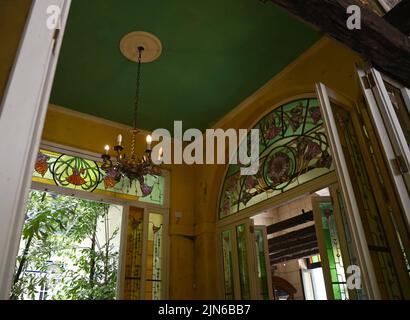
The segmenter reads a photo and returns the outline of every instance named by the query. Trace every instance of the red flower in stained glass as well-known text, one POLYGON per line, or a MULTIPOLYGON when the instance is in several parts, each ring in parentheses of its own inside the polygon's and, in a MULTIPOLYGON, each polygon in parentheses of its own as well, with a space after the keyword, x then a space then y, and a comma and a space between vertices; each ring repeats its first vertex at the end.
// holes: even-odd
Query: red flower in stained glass
POLYGON ((145 197, 151 194, 153 189, 152 187, 147 185, 148 184, 142 183, 140 183, 140 187, 142 192, 142 196, 145 197))
POLYGON ((104 185, 105 189, 112 188, 117 184, 117 182, 115 178, 109 175, 106 175, 104 178, 104 185))
POLYGON ((321 168, 325 168, 330 169, 330 168, 332 164, 332 158, 330 154, 326 151, 324 151, 321 156, 319 160, 316 163, 316 167, 321 168))
POLYGON ((280 127, 275 126, 277 125, 272 125, 268 130, 265 135, 265 138, 270 140, 275 138, 276 136, 282 132, 282 128, 280 127))
POLYGON ((309 109, 309 113, 310 112, 312 118, 315 125, 321 120, 322 120, 322 116, 321 114, 320 107, 313 107, 309 109))
POLYGON ((76 186, 81 186, 87 183, 85 179, 80 175, 83 174, 84 174, 84 169, 83 169, 79 171, 77 169, 73 169, 73 174, 66 178, 66 181, 76 186))
POLYGON ((233 191, 236 186, 240 176, 238 175, 240 174, 236 174, 230 177, 229 177, 226 183, 226 191, 229 192, 233 191))
POLYGON ((49 166, 48 162, 49 158, 50 157, 44 154, 40 153, 39 153, 36 160, 35 167, 35 171, 41 175, 43 178, 44 176, 48 170, 49 166))
POLYGON ((113 170, 108 170, 106 176, 105 175, 103 182, 104 180, 104 185, 105 189, 112 188, 117 184, 119 180, 117 177, 117 172, 113 170))
POLYGON ((282 182, 287 179, 290 166, 290 160, 288 155, 284 153, 280 152, 279 152, 272 157, 269 163, 269 169, 268 176, 271 180, 273 184, 277 184, 282 182))
POLYGON ((230 202, 228 198, 225 198, 224 201, 222 208, 223 212, 226 213, 230 210, 230 202))
POLYGON ((254 188, 258 183, 257 178, 256 180, 253 176, 249 176, 246 178, 245 185, 246 189, 248 189, 249 190, 254 188))
POLYGON ((322 153, 321 149, 320 146, 316 142, 310 141, 309 141, 306 152, 304 156, 304 160, 306 161, 310 161, 311 160, 322 153))
POLYGON ((289 122, 294 132, 298 130, 298 129, 302 124, 304 120, 303 113, 303 109, 304 109, 303 105, 298 105, 297 107, 293 108, 290 112, 292 116, 290 117, 289 122))

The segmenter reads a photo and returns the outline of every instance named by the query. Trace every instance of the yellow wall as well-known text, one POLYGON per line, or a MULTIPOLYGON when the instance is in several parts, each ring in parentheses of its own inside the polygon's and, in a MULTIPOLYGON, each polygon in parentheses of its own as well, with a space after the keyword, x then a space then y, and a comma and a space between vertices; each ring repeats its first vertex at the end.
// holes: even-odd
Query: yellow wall
POLYGON ((31 4, 32 0, 0 0, 0 42, 1 46, 0 53, 0 101, 2 100, 5 87, 6 87, 10 72, 13 65, 20 40, 31 4))
MULTIPOLYGON (((218 252, 215 229, 217 218, 219 192, 226 166, 181 166, 168 166, 171 174, 170 218, 170 286, 169 290, 171 299, 218 299, 217 264, 217 256, 218 252), (183 217, 179 220, 175 219, 175 212, 181 212, 183 217)), ((360 99, 360 91, 355 79, 354 63, 361 61, 359 57, 335 41, 324 38, 313 47, 230 113, 218 122, 217 127, 226 128, 249 128, 266 113, 289 98, 302 94, 314 93, 314 83, 321 81, 331 88, 355 100, 360 99)), ((43 139, 72 147, 97 153, 101 153, 105 145, 113 142, 118 133, 123 133, 126 148, 128 147, 129 133, 124 129, 112 124, 83 117, 75 113, 66 113, 57 108, 49 108, 43 134, 43 139)), ((0 101, 9 75, 32 0, 0 0, 0 101)), ((145 151, 145 135, 140 135, 138 142, 138 153, 145 151)))
MULTIPOLYGON (((215 231, 217 219, 218 197, 226 166, 217 165, 189 166, 168 166, 171 173, 170 218, 170 273, 170 285, 169 290, 171 299, 218 299, 217 256, 219 250, 215 231), (178 221, 175 216, 176 212, 182 212, 182 218, 178 221)), ((360 99, 360 91, 355 79, 354 63, 361 61, 357 56, 342 46, 324 37, 313 47, 234 110, 218 122, 217 126, 223 128, 250 128, 265 114, 288 99, 301 94, 314 94, 314 84, 319 81, 342 94, 354 100, 360 99)), ((118 133, 123 133, 126 147, 129 140, 127 131, 107 122, 96 121, 91 117, 83 117, 75 113, 66 113, 57 108, 49 108, 42 139, 101 154, 105 144, 113 143, 118 133)), ((138 152, 142 153, 145 148, 145 136, 141 135, 138 141, 138 152)))
MULTIPOLYGON (((195 176, 194 167, 182 165, 165 167, 171 174, 170 215, 170 268, 169 272, 170 282, 170 299, 189 299, 193 297, 193 240, 190 238, 193 234, 195 183, 195 176), (174 212, 182 212, 182 218, 177 222, 174 212)), ((106 144, 113 145, 118 134, 123 134, 125 148, 129 151, 130 133, 128 129, 112 123, 91 117, 85 116, 75 112, 69 112, 51 105, 47 113, 42 140, 48 141, 75 148, 101 154, 106 144)), ((139 134, 136 149, 137 154, 143 154, 146 148, 145 134, 139 134)))
MULTIPOLYGON (((288 99, 303 94, 315 94, 315 83, 322 82, 334 90, 354 100, 359 99, 360 93, 359 86, 355 79, 355 63, 361 61, 357 55, 334 41, 323 37, 318 43, 305 53, 297 60, 234 110, 218 122, 216 126, 222 128, 250 128, 265 114, 288 99)), ((217 254, 219 250, 216 245, 215 224, 217 220, 219 190, 224 178, 225 166, 202 166, 197 168, 197 177, 198 185, 195 212, 195 228, 196 232, 195 255, 195 264, 196 284, 195 299, 211 299, 218 298, 217 263, 217 254)))

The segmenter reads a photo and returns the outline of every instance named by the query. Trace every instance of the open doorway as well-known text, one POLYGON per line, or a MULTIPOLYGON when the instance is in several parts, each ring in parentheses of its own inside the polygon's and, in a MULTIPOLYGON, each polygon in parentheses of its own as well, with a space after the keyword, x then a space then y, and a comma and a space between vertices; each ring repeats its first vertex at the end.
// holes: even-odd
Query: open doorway
MULTIPOLYGON (((267 275, 271 281, 261 281, 261 283, 270 285, 272 289, 272 295, 274 300, 322 300, 333 299, 344 300, 349 298, 346 282, 346 276, 342 256, 340 236, 336 224, 333 206, 330 195, 330 189, 326 188, 311 194, 306 194, 287 202, 266 210, 253 216, 252 218, 255 231, 261 230, 260 235, 266 236, 265 247, 256 245, 259 253, 257 259, 258 270, 265 260, 267 275)), ((256 243, 258 243, 258 232, 256 232, 256 243)))
POLYGON ((18 300, 111 300, 116 298, 117 294, 118 272, 120 245, 120 235, 123 206, 86 200, 48 192, 32 190, 29 196, 22 235, 12 284, 11 299, 18 300))

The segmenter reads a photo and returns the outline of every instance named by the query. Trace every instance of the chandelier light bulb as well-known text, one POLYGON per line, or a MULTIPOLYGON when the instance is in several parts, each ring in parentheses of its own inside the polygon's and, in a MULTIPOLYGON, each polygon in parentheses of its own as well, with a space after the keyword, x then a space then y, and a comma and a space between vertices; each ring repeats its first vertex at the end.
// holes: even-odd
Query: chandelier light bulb
POLYGON ((147 150, 151 150, 151 145, 153 140, 151 135, 148 135, 146 138, 147 146, 147 150))
POLYGON ((119 134, 117 138, 117 144, 118 146, 122 146, 122 140, 123 138, 121 134, 119 134))
POLYGON ((107 156, 110 149, 110 146, 108 145, 106 145, 104 149, 105 149, 105 153, 107 156))

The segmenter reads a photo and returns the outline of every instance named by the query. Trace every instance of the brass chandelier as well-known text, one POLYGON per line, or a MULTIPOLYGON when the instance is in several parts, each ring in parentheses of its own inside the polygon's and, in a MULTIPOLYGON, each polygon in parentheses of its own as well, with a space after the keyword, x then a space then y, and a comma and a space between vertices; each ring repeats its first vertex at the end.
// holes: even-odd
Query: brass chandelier
POLYGON ((151 189, 145 182, 145 175, 159 176, 161 175, 161 171, 159 167, 154 164, 151 159, 152 149, 152 138, 149 134, 146 138, 147 147, 144 155, 140 158, 136 156, 135 148, 137 137, 140 131, 137 128, 137 115, 139 104, 141 72, 141 60, 144 49, 142 46, 138 46, 138 66, 137 73, 136 90, 134 104, 134 111, 133 128, 131 131, 132 140, 131 141, 131 148, 129 156, 124 152, 123 142, 123 138, 121 134, 118 135, 116 144, 113 149, 117 153, 113 160, 109 154, 110 148, 109 144, 105 146, 105 152, 102 156, 103 162, 101 169, 105 171, 107 175, 117 182, 118 182, 123 178, 127 178, 131 187, 134 181, 139 181, 143 197, 151 194, 151 189))

